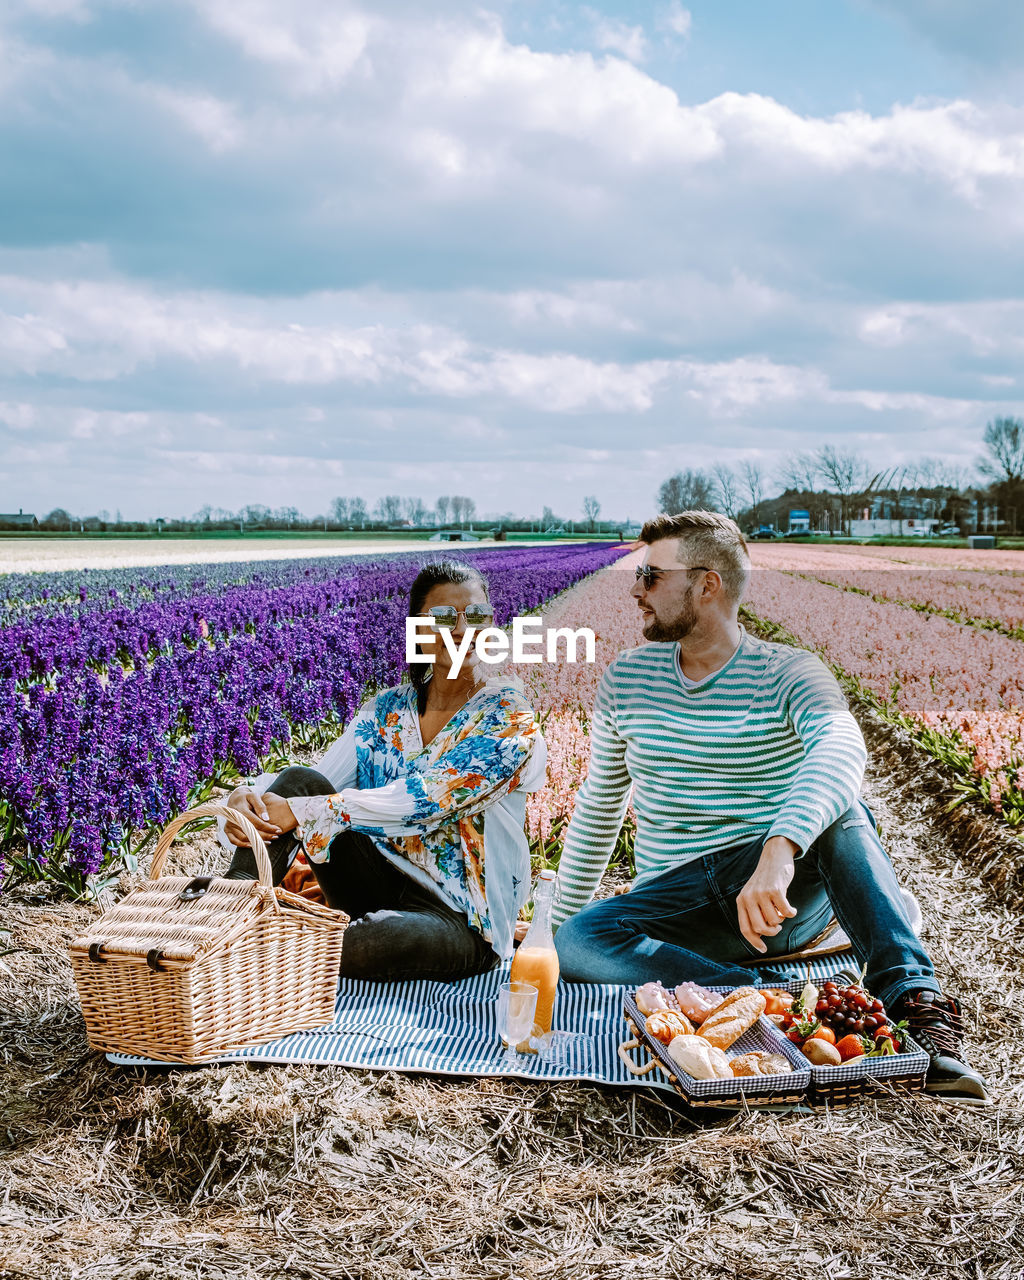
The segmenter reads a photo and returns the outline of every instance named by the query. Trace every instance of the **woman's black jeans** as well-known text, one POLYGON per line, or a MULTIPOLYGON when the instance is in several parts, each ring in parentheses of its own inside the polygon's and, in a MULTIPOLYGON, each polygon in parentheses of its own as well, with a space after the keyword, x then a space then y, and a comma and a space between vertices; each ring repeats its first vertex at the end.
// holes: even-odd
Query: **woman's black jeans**
MULTIPOLYGON (((368 836, 351 829, 338 834, 330 844, 328 862, 310 864, 329 905, 348 914, 352 921, 345 932, 340 970, 341 976, 386 981, 417 979, 454 980, 485 972, 497 965, 497 958, 489 943, 469 926, 465 917, 388 861, 368 836)), ((267 789, 284 798, 334 794, 334 786, 314 769, 295 765, 284 770, 267 789)), ((275 885, 283 878, 297 843, 294 831, 279 836, 268 845, 275 885)), ((237 848, 225 878, 256 879, 255 857, 249 848, 237 848)))

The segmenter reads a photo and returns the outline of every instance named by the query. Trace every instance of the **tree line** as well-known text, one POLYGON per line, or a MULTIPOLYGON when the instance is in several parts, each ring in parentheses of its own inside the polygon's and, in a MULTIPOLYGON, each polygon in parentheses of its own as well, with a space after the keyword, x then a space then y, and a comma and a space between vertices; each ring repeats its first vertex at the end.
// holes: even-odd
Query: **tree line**
MULTIPOLYGON (((985 426, 982 453, 973 476, 967 468, 930 457, 881 468, 868 462, 861 454, 829 444, 789 455, 771 469, 750 458, 733 467, 723 462, 706 469, 694 468, 678 471, 663 482, 656 495, 659 509, 667 513, 706 508, 723 511, 749 531, 763 522, 779 527, 791 508, 809 511, 812 528, 848 529, 853 513, 883 498, 896 519, 908 508, 925 506, 934 516, 966 527, 981 506, 996 513, 992 522, 1004 532, 1024 532, 1024 419, 997 416, 985 426)), ((335 496, 325 513, 308 517, 295 508, 249 504, 236 511, 206 505, 191 517, 123 522, 120 512, 80 517, 56 507, 38 523, 43 530, 147 532, 155 527, 170 531, 240 530, 367 530, 403 527, 468 528, 476 524, 537 533, 614 532, 623 528, 622 515, 600 523, 602 504, 594 494, 583 497, 579 510, 565 517, 546 505, 539 517, 525 517, 510 511, 479 517, 474 498, 462 495, 441 495, 431 504, 416 496, 384 495, 370 506, 363 497, 335 496)))
POLYGON ((980 508, 997 513, 992 521, 1008 533, 1024 532, 1024 419, 997 417, 988 423, 983 436, 984 453, 978 461, 974 478, 967 468, 930 457, 880 468, 871 465, 860 453, 826 444, 813 451, 794 452, 771 470, 748 458, 735 467, 720 462, 709 469, 685 469, 664 480, 657 494, 659 509, 667 514, 692 509, 713 509, 725 513, 749 530, 765 522, 777 527, 790 508, 808 511, 813 529, 834 521, 835 528, 848 531, 853 513, 883 499, 893 519, 902 519, 908 507, 928 508, 931 515, 959 525, 972 522, 971 512, 980 508))

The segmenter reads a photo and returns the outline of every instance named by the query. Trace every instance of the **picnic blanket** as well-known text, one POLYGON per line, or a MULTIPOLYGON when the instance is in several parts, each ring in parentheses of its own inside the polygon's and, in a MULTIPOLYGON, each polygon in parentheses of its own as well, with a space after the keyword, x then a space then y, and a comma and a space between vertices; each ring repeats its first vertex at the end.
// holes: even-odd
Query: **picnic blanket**
MULTIPOLYGON (((218 1056, 216 1062, 309 1063, 449 1076, 516 1077, 540 1081, 576 1080, 632 1087, 672 1088, 657 1072, 639 1079, 629 1072, 616 1052, 626 1034, 622 999, 629 988, 617 985, 560 983, 552 1030, 566 1032, 553 1054, 506 1056, 497 1034, 496 1009, 498 985, 508 979, 508 964, 488 973, 457 982, 410 981, 384 984, 341 978, 333 1022, 327 1026, 218 1056)), ((129 1055, 107 1054, 110 1062, 125 1066, 175 1065, 129 1055)), ((822 981, 838 967, 834 958, 813 961, 810 976, 822 981)), ((802 963, 794 973, 803 977, 808 967, 802 963)))

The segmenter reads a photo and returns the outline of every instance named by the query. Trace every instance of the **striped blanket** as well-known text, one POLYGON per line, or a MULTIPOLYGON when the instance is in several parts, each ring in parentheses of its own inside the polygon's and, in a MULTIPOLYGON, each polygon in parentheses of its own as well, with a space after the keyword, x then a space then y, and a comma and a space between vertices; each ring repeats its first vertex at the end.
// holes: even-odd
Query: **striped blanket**
MULTIPOLYGON (((552 1029, 564 1032, 551 1054, 507 1056, 497 1034, 496 1005, 498 985, 508 977, 508 966, 456 983, 412 982, 385 984, 346 979, 340 981, 334 1021, 330 1025, 218 1057, 217 1062, 310 1063, 449 1076, 509 1076, 541 1081, 569 1080, 671 1089, 658 1072, 639 1079, 628 1071, 616 1053, 626 1034, 622 1000, 627 989, 618 985, 560 984, 552 1029)), ((108 1054, 109 1061, 124 1066, 172 1065, 133 1056, 108 1054)), ((821 981, 839 966, 826 958, 811 965, 811 977, 821 981)), ((799 966, 799 977, 805 974, 807 965, 799 966)))

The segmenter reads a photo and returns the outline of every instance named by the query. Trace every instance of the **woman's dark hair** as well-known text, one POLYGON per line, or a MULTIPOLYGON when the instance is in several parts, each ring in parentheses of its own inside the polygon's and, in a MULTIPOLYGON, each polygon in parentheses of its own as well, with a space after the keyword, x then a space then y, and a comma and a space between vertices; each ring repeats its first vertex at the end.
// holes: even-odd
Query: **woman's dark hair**
MULTIPOLYGON (((426 598, 435 586, 449 584, 453 585, 476 581, 481 584, 485 597, 489 602, 489 590, 486 578, 481 571, 468 563, 451 559, 443 559, 425 564, 411 584, 409 598, 409 617, 421 616, 426 598)), ((431 664, 419 663, 408 665, 410 683, 416 691, 419 714, 424 714, 426 707, 427 687, 432 674, 431 664)))

